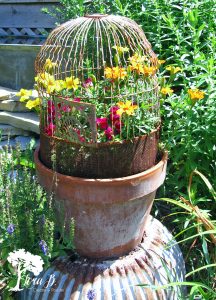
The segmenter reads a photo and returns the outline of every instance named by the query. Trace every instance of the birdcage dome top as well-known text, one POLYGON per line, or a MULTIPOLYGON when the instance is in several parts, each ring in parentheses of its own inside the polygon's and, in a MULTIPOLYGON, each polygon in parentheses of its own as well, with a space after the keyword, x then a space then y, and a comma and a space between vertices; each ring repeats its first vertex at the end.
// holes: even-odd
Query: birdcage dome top
POLYGON ((157 58, 145 36, 144 32, 136 22, 125 17, 110 15, 95 14, 81 17, 69 21, 59 26, 51 32, 36 59, 36 82, 41 101, 41 131, 46 135, 81 144, 89 145, 107 142, 120 142, 138 137, 157 129, 160 123, 158 88, 156 73, 159 66, 157 58))
POLYGON ((145 60, 147 65, 153 67, 157 66, 157 59, 155 53, 152 51, 151 46, 141 28, 137 23, 130 19, 125 17, 112 15, 93 14, 71 20, 59 26, 51 32, 40 52, 36 60, 36 73, 44 73, 45 63, 48 58, 53 62, 57 62, 55 70, 55 74, 58 79, 63 79, 71 73, 75 76, 84 79, 87 73, 94 72, 97 79, 105 75, 103 71, 105 67, 113 67, 117 64, 121 67, 127 65, 129 57, 137 53, 145 60))

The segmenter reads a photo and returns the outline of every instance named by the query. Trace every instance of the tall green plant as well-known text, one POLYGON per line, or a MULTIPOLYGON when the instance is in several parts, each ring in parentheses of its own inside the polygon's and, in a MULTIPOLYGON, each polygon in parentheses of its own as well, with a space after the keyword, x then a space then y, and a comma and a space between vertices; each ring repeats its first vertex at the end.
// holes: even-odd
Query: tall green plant
MULTIPOLYGON (((210 182, 203 174, 196 170, 191 173, 188 188, 188 198, 182 196, 177 200, 166 198, 156 199, 160 201, 168 203, 172 206, 172 213, 165 217, 165 218, 169 217, 172 221, 169 228, 173 228, 174 238, 181 247, 183 251, 185 258, 187 272, 186 276, 187 282, 181 283, 172 283, 166 286, 160 287, 154 287, 158 289, 171 287, 178 285, 185 285, 190 287, 188 298, 190 300, 194 299, 195 295, 198 295, 204 299, 214 300, 216 295, 215 286, 216 252, 216 221, 215 217, 212 213, 216 208, 216 194, 214 189, 210 182), (210 194, 211 198, 205 197, 195 197, 193 190, 192 180, 195 176, 201 178, 210 194), (208 209, 206 209, 206 203, 208 203, 208 209)), ((170 247, 173 245, 173 241, 171 241, 170 247)))
POLYGON ((74 225, 72 221, 70 233, 67 233, 64 228, 64 219, 61 223, 56 221, 52 196, 47 196, 37 181, 32 158, 33 154, 32 149, 28 149, 26 153, 22 153, 18 146, 14 151, 8 147, 4 151, 0 151, 0 210, 1 214, 0 227, 0 282, 3 282, 2 288, 0 284, 0 291, 6 285, 4 293, 7 300, 10 295, 7 290, 15 286, 16 280, 16 273, 7 260, 8 254, 15 250, 22 249, 41 256, 44 262, 45 269, 55 257, 61 255, 65 255, 69 249, 73 250, 74 225))

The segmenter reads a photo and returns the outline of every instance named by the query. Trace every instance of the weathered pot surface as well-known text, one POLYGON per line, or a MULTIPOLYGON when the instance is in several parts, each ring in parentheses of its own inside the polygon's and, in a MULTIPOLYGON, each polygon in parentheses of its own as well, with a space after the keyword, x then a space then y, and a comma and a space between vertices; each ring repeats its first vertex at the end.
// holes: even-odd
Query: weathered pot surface
POLYGON ((35 152, 35 158, 36 170, 40 184, 49 192, 54 192, 57 208, 60 212, 62 204, 65 209, 65 217, 69 222, 73 216, 75 223, 75 243, 76 251, 82 256, 97 258, 110 257, 115 257, 126 254, 135 248, 141 241, 145 227, 145 224, 151 209, 157 188, 164 182, 166 172, 167 154, 165 151, 160 162, 151 168, 138 174, 125 177, 109 179, 87 179, 63 175, 52 170, 44 166, 39 159, 39 148, 35 152))

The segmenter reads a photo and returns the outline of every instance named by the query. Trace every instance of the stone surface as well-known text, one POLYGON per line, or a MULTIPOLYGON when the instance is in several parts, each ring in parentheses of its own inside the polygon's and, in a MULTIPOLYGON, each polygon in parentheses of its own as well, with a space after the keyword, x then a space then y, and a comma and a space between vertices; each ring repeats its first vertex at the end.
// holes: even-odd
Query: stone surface
POLYGON ((2 150, 9 146, 10 147, 14 148, 19 145, 20 149, 23 151, 27 149, 29 145, 33 138, 35 141, 34 149, 35 148, 39 145, 39 139, 35 139, 35 138, 31 136, 25 137, 27 136, 18 136, 18 137, 8 140, 1 141, 0 144, 0 150, 2 150))
POLYGON ((7 140, 1 141, 0 144, 0 151, 6 148, 7 146, 10 147, 14 148, 16 146, 16 142, 15 139, 10 139, 9 141, 7 140))
POLYGON ((32 137, 19 136, 15 138, 15 141, 16 145, 20 145, 21 150, 25 150, 29 145, 32 139, 32 137))
POLYGON ((6 100, 0 101, 0 110, 6 111, 17 112, 25 112, 30 111, 28 110, 30 109, 26 108, 25 103, 14 100, 13 100, 9 99, 11 100, 6 100))
POLYGON ((11 99, 11 98, 16 96, 17 91, 15 90, 14 90, 0 86, 0 101, 5 100, 11 99))
POLYGON ((6 138, 7 140, 8 136, 16 136, 20 135, 27 136, 29 135, 29 132, 22 129, 17 128, 10 125, 4 124, 0 124, 0 134, 1 138, 7 137, 6 138))
POLYGON ((5 45, 0 44, 0 85, 19 90, 22 88, 28 89, 32 89, 34 84, 35 71, 34 68, 34 63, 37 55, 40 50, 40 46, 34 45, 30 45, 10 44, 12 45, 4 44, 5 45))
POLYGON ((39 118, 37 114, 33 112, 28 112, 24 113, 18 112, 7 112, 3 111, 1 112, 0 113, 0 124, 6 124, 19 128, 39 134, 39 118))

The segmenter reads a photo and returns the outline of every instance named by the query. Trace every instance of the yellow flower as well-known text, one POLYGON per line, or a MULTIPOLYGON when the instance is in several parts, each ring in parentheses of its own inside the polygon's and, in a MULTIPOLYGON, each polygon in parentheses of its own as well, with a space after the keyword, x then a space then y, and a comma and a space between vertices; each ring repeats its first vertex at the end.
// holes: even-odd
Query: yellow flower
POLYGON ((73 76, 69 77, 66 77, 65 82, 65 87, 68 89, 72 89, 76 90, 77 89, 80 82, 78 78, 76 78, 73 76))
POLYGON ((174 92, 173 89, 172 89, 168 86, 164 86, 166 87, 161 88, 161 94, 166 95, 170 95, 174 92))
POLYGON ((110 68, 111 67, 106 67, 105 70, 105 77, 109 79, 123 79, 127 76, 127 72, 126 72, 125 68, 118 67, 114 67, 110 68))
POLYGON ((34 99, 36 100, 30 100, 26 103, 26 107, 29 109, 35 108, 35 107, 39 106, 41 102, 39 98, 34 99))
POLYGON ((20 97, 20 101, 23 102, 29 99, 29 98, 32 94, 32 91, 31 90, 21 89, 20 92, 19 91, 16 95, 20 97))
POLYGON ((35 78, 35 82, 42 85, 46 90, 48 94, 54 93, 55 91, 58 92, 62 91, 65 87, 66 89, 66 85, 65 81, 61 80, 55 80, 54 76, 46 72, 45 73, 41 73, 36 77, 35 78))
POLYGON ((158 60, 158 64, 160 65, 165 63, 167 61, 165 60, 158 60))
POLYGON ((44 74, 44 79, 41 78, 41 82, 45 88, 48 94, 50 94, 54 92, 55 90, 56 92, 56 82, 54 76, 51 75, 47 73, 44 74))
POLYGON ((137 53, 136 53, 131 57, 129 57, 129 60, 131 64, 139 64, 137 63, 142 64, 145 60, 146 62, 146 56, 142 56, 137 53))
POLYGON ((144 74, 144 69, 143 64, 139 63, 132 62, 132 63, 129 67, 131 71, 136 71, 139 75, 140 73, 144 74))
POLYGON ((113 73, 113 68, 107 67, 106 66, 105 70, 104 74, 105 72, 105 77, 109 79, 113 79, 113 77, 114 71, 113 73))
POLYGON ((190 99, 194 102, 195 102, 204 98, 205 94, 204 92, 198 89, 188 89, 188 93, 190 97, 190 99))
POLYGON ((128 52, 129 50, 129 48, 127 47, 115 46, 111 47, 116 50, 118 53, 120 55, 125 52, 128 52))
POLYGON ((46 59, 46 61, 44 65, 44 69, 47 71, 51 71, 53 69, 57 66, 57 63, 53 63, 50 59, 46 59))
POLYGON ((43 80, 45 80, 45 73, 38 73, 36 77, 34 78, 36 83, 43 83, 43 80))
POLYGON ((121 116, 124 112, 125 113, 128 115, 132 115, 134 112, 138 107, 137 105, 133 105, 131 101, 127 100, 124 104, 124 102, 118 102, 117 104, 119 108, 116 112, 117 114, 121 116))
POLYGON ((180 67, 168 66, 167 65, 166 70, 170 71, 170 74, 176 74, 177 72, 181 72, 182 71, 180 67))
POLYGON ((56 91, 59 92, 63 90, 65 87, 66 89, 66 84, 64 80, 56 80, 56 91))

